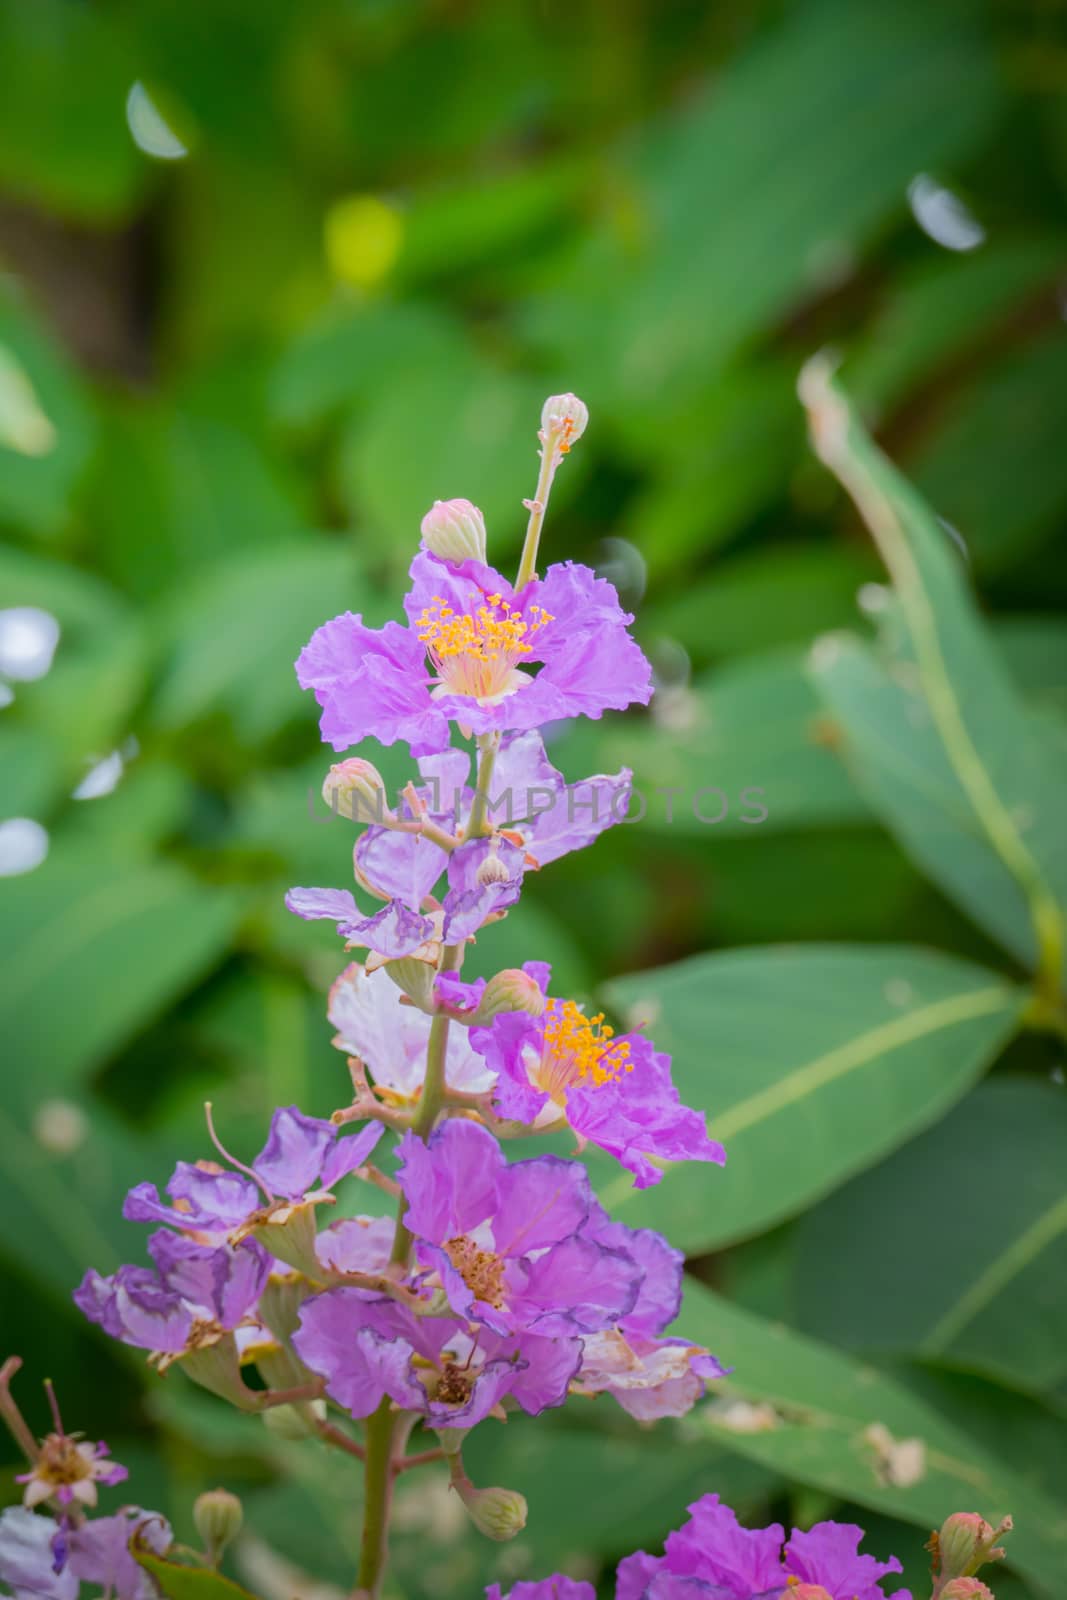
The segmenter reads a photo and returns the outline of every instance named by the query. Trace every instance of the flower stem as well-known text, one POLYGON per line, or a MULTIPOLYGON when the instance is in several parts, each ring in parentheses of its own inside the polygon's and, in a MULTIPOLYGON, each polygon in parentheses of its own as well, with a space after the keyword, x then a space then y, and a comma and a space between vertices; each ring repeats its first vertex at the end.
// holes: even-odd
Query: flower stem
POLYGON ((388 1524, 394 1474, 392 1468, 393 1437, 396 1420, 389 1397, 385 1396, 367 1421, 365 1431, 365 1499, 360 1561, 356 1593, 360 1600, 377 1600, 386 1565, 388 1524))
MULTIPOLYGON (((376 1600, 386 1563, 391 1490, 397 1467, 394 1457, 397 1418, 387 1395, 367 1422, 365 1430, 365 1496, 361 1556, 356 1594, 360 1600, 376 1600)), ((434 1015, 427 1045, 426 1067, 421 1097, 410 1131, 427 1141, 445 1102, 447 1050, 450 1020, 445 1013, 434 1015)), ((500 735, 492 733, 480 736, 477 785, 467 830, 467 839, 480 837, 485 833, 489 787, 500 735)), ((412 1237, 403 1220, 406 1202, 401 1194, 390 1259, 394 1266, 406 1267, 410 1257, 412 1237)), ((444 947, 439 965, 440 972, 456 972, 464 955, 462 943, 444 947)))
POLYGON ((519 591, 537 576, 536 569, 539 542, 554 475, 562 458, 559 446, 560 437, 557 432, 548 436, 542 435, 541 464, 533 500, 526 502, 530 513, 519 567, 515 582, 515 590, 519 591))

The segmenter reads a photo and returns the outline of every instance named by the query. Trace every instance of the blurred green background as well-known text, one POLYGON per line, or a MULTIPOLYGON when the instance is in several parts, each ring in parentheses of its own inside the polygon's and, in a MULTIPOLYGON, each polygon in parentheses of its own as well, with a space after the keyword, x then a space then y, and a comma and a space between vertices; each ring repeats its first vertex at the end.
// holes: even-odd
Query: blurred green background
MULTIPOLYGON (((1018 979, 1026 956, 947 885, 862 782, 809 670, 814 640, 885 611, 884 573, 857 516, 807 447, 795 376, 812 351, 831 345, 875 434, 959 536, 998 657, 1058 741, 1067 709, 1067 567, 1058 538, 1067 508, 1067 12, 1057 2, 508 0, 217 0, 212 4, 0 0, 0 978, 3 1346, 26 1356, 22 1398, 43 1429, 39 1377, 54 1377, 69 1424, 106 1437, 131 1470, 133 1494, 187 1530, 192 1495, 220 1479, 244 1493, 251 1531, 232 1569, 268 1600, 351 1582, 358 1490, 317 1445, 286 1446, 173 1375, 163 1384, 84 1325, 68 1298, 84 1267, 140 1258, 141 1231, 118 1218, 124 1187, 202 1149, 205 1096, 232 1146, 250 1153, 279 1101, 326 1115, 346 1093, 323 1002, 343 959, 331 927, 297 922, 281 906, 290 883, 346 883, 351 838, 316 798, 328 759, 291 662, 314 626, 348 607, 379 623, 397 610, 421 515, 435 497, 468 496, 485 510, 495 564, 514 564, 536 473, 536 420, 545 394, 573 388, 592 420, 555 487, 543 558, 588 560, 617 583, 658 674, 653 712, 572 729, 552 745, 569 778, 631 764, 649 812, 531 883, 520 910, 478 944, 475 971, 535 956, 553 960, 558 988, 644 1011, 733 1157, 725 1172, 679 1176, 636 1205, 607 1177, 625 1219, 662 1225, 696 1262, 689 1330, 737 1370, 738 1399, 646 1436, 605 1402, 483 1433, 473 1468, 529 1495, 531 1527, 506 1549, 480 1545, 431 1473, 404 1482, 397 1593, 472 1595, 489 1576, 589 1571, 678 1524, 685 1501, 713 1488, 754 1516, 861 1515, 921 1586, 923 1531, 959 1505, 992 1513, 1002 1485, 1018 1521, 1062 1530, 1067 1401, 1063 1043, 1042 1033, 1011 1040, 1011 1000, 961 1036, 921 1037, 845 1100, 801 1096, 766 1141, 752 1135, 751 1085, 770 1093, 807 1061, 892 1025, 895 1010, 1018 979), (944 1310, 1016 1246, 1028 1268, 996 1284, 968 1338, 944 1310), (866 1433, 872 1422, 930 1445, 918 1485, 866 1433), (707 785, 726 796, 719 823, 697 821, 687 796, 707 785), (764 822, 742 806, 745 788, 763 790, 764 822), (659 785, 685 790, 669 821, 659 785), (703 951, 706 964, 643 976, 703 951)), ((997 1586, 997 1596, 1052 1592, 1052 1535, 997 1586)), ((408 776, 395 750, 380 762, 391 782, 408 776)))

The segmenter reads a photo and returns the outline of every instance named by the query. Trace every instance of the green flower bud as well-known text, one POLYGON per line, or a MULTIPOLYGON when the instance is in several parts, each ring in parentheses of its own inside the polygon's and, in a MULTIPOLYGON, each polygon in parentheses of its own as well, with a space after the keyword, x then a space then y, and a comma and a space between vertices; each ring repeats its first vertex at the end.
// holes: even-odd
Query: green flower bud
POLYGON ((977 1513, 957 1513, 948 1517, 935 1538, 937 1561, 937 1575, 942 1583, 973 1575, 984 1563, 1002 1559, 1005 1553, 995 1542, 1001 1535, 1011 1531, 1012 1521, 1008 1516, 995 1529, 977 1513))
POLYGON ((386 791, 384 781, 373 764, 360 758, 350 758, 331 766, 323 784, 322 793, 324 802, 333 812, 356 822, 383 824, 392 815, 386 803, 386 791))
POLYGON ((447 561, 458 563, 471 559, 485 564, 487 557, 486 529, 481 511, 468 500, 460 498, 446 501, 438 500, 422 519, 421 530, 423 546, 431 553, 447 561))
POLYGON ((500 1488, 477 1489, 465 1478, 453 1482, 474 1525, 483 1535, 495 1541, 506 1541, 515 1537, 526 1525, 528 1509, 526 1499, 518 1492, 500 1488))
POLYGON ((216 1566, 226 1547, 239 1532, 243 1523, 243 1508, 239 1497, 224 1489, 220 1488, 200 1494, 193 1505, 193 1517, 195 1526, 209 1560, 216 1566))
POLYGON ((521 969, 504 969, 489 979, 476 1011, 469 1019, 474 1024, 486 1024, 499 1014, 521 1010, 534 1017, 542 1015, 545 1008, 545 996, 536 981, 521 969))
POLYGON ((262 1413, 264 1423, 270 1433, 281 1439, 294 1442, 313 1436, 316 1432, 316 1423, 326 1419, 326 1404, 324 1400, 314 1400, 271 1407, 262 1413))

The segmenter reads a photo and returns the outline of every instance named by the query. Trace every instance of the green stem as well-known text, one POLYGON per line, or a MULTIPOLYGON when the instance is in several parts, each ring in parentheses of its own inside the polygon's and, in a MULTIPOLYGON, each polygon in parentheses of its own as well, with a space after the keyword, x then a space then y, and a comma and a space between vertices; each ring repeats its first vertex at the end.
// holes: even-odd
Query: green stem
POLYGON ((562 458, 558 447, 559 435, 553 434, 543 440, 540 470, 533 500, 527 503, 530 509, 530 515, 515 585, 516 592, 520 590, 535 577, 539 542, 554 476, 562 458))
MULTIPOLYGON (((376 1600, 386 1563, 389 1515, 394 1464, 396 1417, 386 1396, 365 1426, 365 1506, 357 1594, 361 1600, 376 1600)), ((417 1137, 428 1140, 444 1104, 446 1089, 445 1075, 450 1018, 441 1012, 433 1017, 428 1041, 425 1076, 419 1105, 410 1129, 417 1137)), ((485 833, 489 787, 500 735, 487 733, 478 739, 479 757, 477 785, 466 837, 479 838, 485 833)), ((390 1260, 394 1266, 407 1267, 413 1239, 403 1220, 406 1202, 400 1195, 390 1260)), ((456 972, 462 959, 462 944, 444 946, 439 966, 441 972, 456 972)))
POLYGON ((360 1600, 377 1600, 386 1565, 388 1524, 394 1474, 392 1468, 393 1437, 396 1420, 389 1397, 385 1396, 365 1425, 365 1500, 360 1561, 356 1593, 360 1600))

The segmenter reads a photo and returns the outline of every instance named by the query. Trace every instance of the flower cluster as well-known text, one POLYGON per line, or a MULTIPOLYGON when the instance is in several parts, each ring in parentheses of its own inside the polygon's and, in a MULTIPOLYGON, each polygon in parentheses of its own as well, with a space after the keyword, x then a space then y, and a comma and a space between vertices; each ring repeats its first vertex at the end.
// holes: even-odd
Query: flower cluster
MULTIPOLYGON (((865 1534, 857 1526, 826 1521, 806 1531, 794 1530, 787 1541, 781 1524, 750 1530, 740 1525, 734 1512, 709 1493, 689 1507, 690 1517, 681 1529, 668 1535, 663 1556, 654 1557, 640 1551, 623 1559, 617 1569, 616 1600, 774 1600, 912 1600, 909 1591, 900 1588, 887 1597, 881 1581, 902 1568, 894 1556, 884 1563, 858 1550, 865 1534)), ((495 1584, 486 1591, 487 1600, 595 1600, 594 1586, 557 1574, 545 1580, 518 1583, 505 1598, 495 1584)))
MULTIPOLYGON (((609 1154, 641 1189, 660 1182, 670 1163, 725 1161, 700 1112, 680 1102, 668 1057, 641 1031, 616 1032, 603 1015, 551 990, 547 963, 473 975, 480 932, 520 903, 526 878, 624 819, 632 785, 628 770, 570 783, 546 755, 542 728, 648 702, 652 675, 612 585, 570 560, 536 574, 539 535, 554 474, 586 427, 586 407, 569 394, 549 399, 542 413, 540 474, 515 584, 488 565, 485 522, 470 501, 437 502, 424 519, 402 622, 375 629, 348 612, 320 626, 298 658, 297 678, 320 702, 322 738, 341 754, 367 737, 407 746, 414 770, 393 806, 372 763, 352 755, 331 767, 322 790, 331 807, 362 827, 352 843, 352 887, 293 887, 286 902, 296 916, 332 920, 347 947, 367 952, 340 972, 329 993, 328 1015, 347 1063, 353 1094, 326 1121, 289 1106, 274 1113, 265 1147, 247 1164, 228 1155, 206 1110, 212 1152, 177 1166, 161 1195, 150 1181, 129 1191, 123 1216, 153 1228, 146 1245, 151 1264, 85 1274, 74 1301, 108 1336, 145 1350, 160 1371, 173 1366, 243 1410, 267 1414, 287 1436, 313 1435, 364 1462, 367 1515, 357 1592, 378 1596, 386 1551, 388 1489, 394 1475, 430 1459, 447 1462, 451 1485, 483 1534, 508 1539, 525 1524, 525 1501, 511 1489, 476 1489, 463 1470, 462 1445, 470 1429, 517 1408, 527 1414, 607 1395, 639 1422, 684 1415, 725 1370, 709 1351, 670 1331, 681 1309, 683 1258, 660 1234, 613 1221, 595 1195, 581 1155, 589 1145, 609 1154), (506 1141, 560 1135, 566 1152, 508 1158, 506 1141), (434 1449, 404 1453, 416 1426, 437 1436, 434 1449)), ((639 1552, 619 1566, 618 1600, 776 1600, 887 1600, 880 1580, 900 1567, 858 1553, 860 1529, 827 1523, 785 1539, 780 1526, 749 1532, 710 1494, 657 1559, 639 1552)), ((94 1560, 119 1600, 139 1600, 143 1574, 125 1548, 137 1512, 119 1512, 119 1533, 62 1518, 69 1503, 93 1504, 97 1483, 118 1481, 104 1450, 61 1437, 33 1453, 26 1506, 52 1500, 59 1523, 18 1510, 0 1542, 14 1589, 69 1600, 94 1560), (65 1551, 48 1582, 25 1579, 47 1537, 65 1551)), ((591 1600, 590 1586, 561 1577, 515 1587, 511 1600, 591 1600)), ((204 1516, 209 1553, 234 1499, 219 1490, 204 1516)))
POLYGON ((118 1600, 155 1600, 157 1592, 152 1580, 131 1552, 131 1541, 158 1555, 166 1551, 173 1541, 170 1526, 161 1515, 127 1504, 109 1514, 89 1518, 87 1513, 98 1505, 98 1486, 113 1487, 127 1479, 127 1468, 110 1459, 107 1444, 90 1442, 65 1432, 51 1384, 46 1384, 55 1429, 39 1441, 32 1436, 8 1390, 6 1382, 19 1363, 11 1359, 0 1376, 6 1419, 29 1458, 30 1470, 15 1479, 24 1486, 22 1505, 9 1507, 0 1516, 0 1581, 17 1596, 33 1596, 40 1600, 78 1600, 82 1582, 98 1587, 118 1600), (52 1508, 52 1516, 36 1508, 52 1508))

